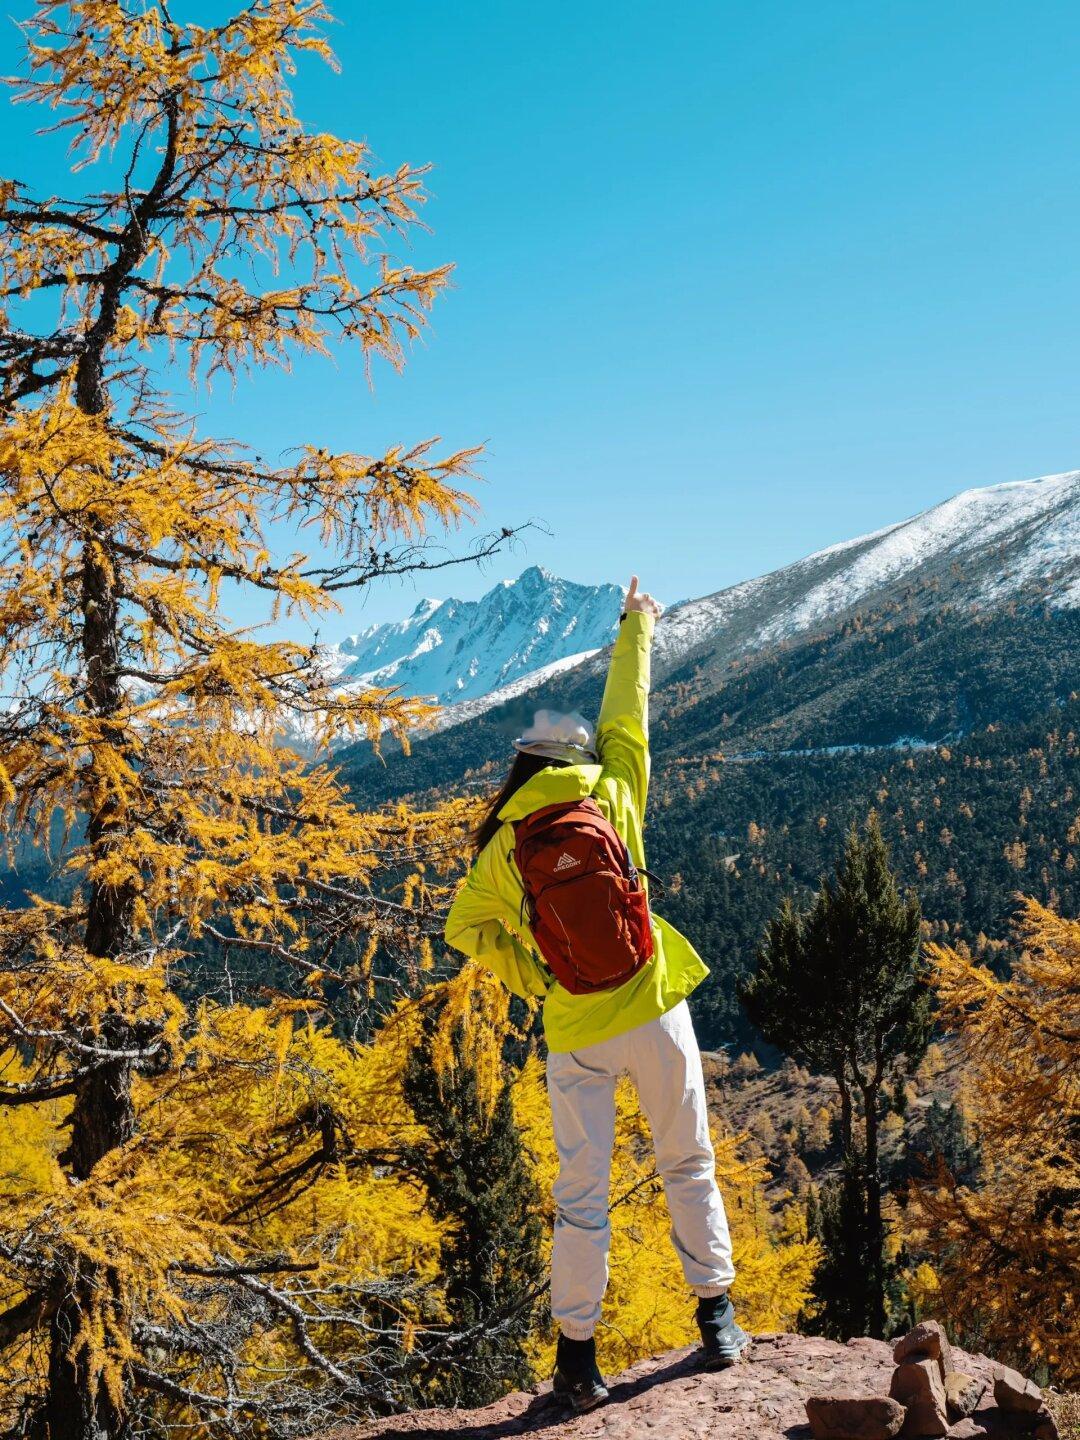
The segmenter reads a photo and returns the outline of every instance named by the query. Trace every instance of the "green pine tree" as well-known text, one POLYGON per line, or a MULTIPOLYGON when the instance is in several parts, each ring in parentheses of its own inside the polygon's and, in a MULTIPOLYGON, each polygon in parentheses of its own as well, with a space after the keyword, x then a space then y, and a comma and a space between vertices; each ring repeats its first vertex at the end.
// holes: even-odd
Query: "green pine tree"
POLYGON ((820 1229, 826 1256, 816 1289, 821 1329, 836 1338, 865 1333, 881 1338, 886 1330, 887 1269, 878 1134, 890 1082, 913 1072, 925 1051, 929 1032, 929 1001, 921 961, 920 908, 915 896, 901 896, 875 814, 871 814, 862 833, 852 826, 835 877, 824 880, 808 911, 801 913, 787 900, 768 926, 755 973, 741 991, 748 1014, 765 1038, 816 1073, 832 1076, 840 1094, 841 1180, 820 1196, 820 1229))
POLYGON ((815 1272, 813 1290, 815 1304, 811 1315, 802 1318, 801 1328, 807 1333, 845 1339, 854 1334, 861 1334, 868 1324, 865 1279, 872 1264, 865 1215, 865 1192, 855 1163, 848 1158, 839 1177, 825 1182, 807 1211, 807 1235, 821 1242, 822 1258, 815 1272))
POLYGON ((961 1112, 955 1101, 945 1102, 935 1096, 923 1116, 922 1130, 908 1141, 903 1166, 904 1179, 913 1176, 921 1178, 935 1171, 942 1163, 960 1185, 970 1185, 977 1176, 980 1156, 978 1144, 970 1137, 961 1112))
POLYGON ((504 1083, 490 1114, 482 1100, 475 1071, 466 1053, 460 1028, 452 1036, 453 1063, 438 1071, 433 1060, 434 1015, 405 1072, 405 1096, 428 1138, 410 1151, 409 1162, 424 1184, 436 1219, 450 1223, 441 1258, 450 1333, 464 1334, 483 1323, 486 1333, 437 1354, 432 1366, 432 1396, 438 1403, 484 1405, 509 1390, 527 1385, 534 1379, 524 1350, 546 1278, 542 1254, 541 1198, 526 1159, 514 1115, 509 1080, 504 1083))

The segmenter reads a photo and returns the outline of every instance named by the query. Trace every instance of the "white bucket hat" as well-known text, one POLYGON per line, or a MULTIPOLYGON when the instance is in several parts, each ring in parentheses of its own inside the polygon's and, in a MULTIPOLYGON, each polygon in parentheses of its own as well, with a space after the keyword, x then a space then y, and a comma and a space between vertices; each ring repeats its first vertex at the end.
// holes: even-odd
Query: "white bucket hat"
POLYGON ((572 763, 595 763, 598 759, 595 743, 595 730, 578 711, 566 714, 553 710, 543 709, 536 712, 532 723, 512 744, 520 752, 572 763))

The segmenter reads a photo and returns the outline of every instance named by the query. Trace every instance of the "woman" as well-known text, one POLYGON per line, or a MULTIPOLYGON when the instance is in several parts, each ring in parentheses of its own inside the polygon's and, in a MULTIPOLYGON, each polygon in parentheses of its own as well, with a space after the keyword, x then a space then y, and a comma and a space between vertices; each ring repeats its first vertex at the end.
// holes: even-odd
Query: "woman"
POLYGON ((550 1304, 560 1330, 553 1388, 578 1411, 590 1409, 608 1397, 596 1363, 594 1333, 608 1276, 608 1191, 614 1135, 616 1080, 629 1073, 649 1124, 672 1219, 671 1238, 694 1296, 706 1363, 715 1368, 735 1363, 750 1340, 737 1325, 727 1292, 734 1278, 728 1224, 716 1181, 700 1056, 685 999, 709 972, 693 948, 676 929, 653 914, 633 974, 615 986, 578 992, 557 980, 541 956, 527 914, 535 919, 514 854, 523 823, 547 808, 591 799, 628 850, 630 884, 636 884, 645 862, 642 833, 650 764, 647 729, 651 639, 661 606, 639 590, 633 576, 611 658, 595 739, 581 717, 538 712, 534 725, 514 744, 519 753, 476 836, 477 858, 450 911, 445 929, 447 943, 487 965, 516 995, 542 997, 548 1055, 547 1082, 560 1167, 554 1190, 556 1209, 550 1304))

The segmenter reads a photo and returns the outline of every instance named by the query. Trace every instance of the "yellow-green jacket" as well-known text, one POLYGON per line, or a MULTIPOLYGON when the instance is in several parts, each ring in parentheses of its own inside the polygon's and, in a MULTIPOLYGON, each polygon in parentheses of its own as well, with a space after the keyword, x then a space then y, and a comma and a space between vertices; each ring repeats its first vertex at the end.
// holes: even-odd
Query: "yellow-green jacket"
POLYGON ((693 947, 674 927, 653 914, 654 955, 648 964, 621 987, 589 995, 574 995, 557 983, 540 956, 522 913, 523 887, 513 858, 515 821, 547 805, 591 796, 625 841, 637 868, 645 865, 642 833, 650 766, 647 731, 653 617, 633 610, 622 621, 611 659, 597 730, 598 763, 546 768, 524 783, 498 813, 503 824, 475 861, 449 912, 444 935, 449 944, 490 968, 515 995, 544 997, 544 1026, 549 1050, 563 1053, 619 1035, 666 1013, 691 992, 709 972, 693 947))

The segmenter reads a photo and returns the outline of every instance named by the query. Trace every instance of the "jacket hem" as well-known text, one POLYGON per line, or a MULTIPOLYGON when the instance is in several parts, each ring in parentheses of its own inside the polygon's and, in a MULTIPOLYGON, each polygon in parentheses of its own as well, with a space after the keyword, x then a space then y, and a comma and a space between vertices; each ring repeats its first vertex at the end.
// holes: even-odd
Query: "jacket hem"
POLYGON ((649 1024, 667 1014, 689 997, 709 972, 705 970, 686 988, 680 988, 665 995, 662 1003, 649 1014, 628 1014, 625 1023, 617 1023, 587 1037, 576 1037, 570 1043, 554 1042, 548 1032, 547 1019, 545 1014, 545 1039, 549 1054, 567 1054, 585 1047, 614 1039, 649 1024))

